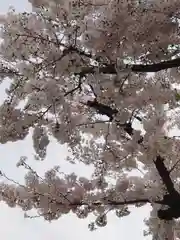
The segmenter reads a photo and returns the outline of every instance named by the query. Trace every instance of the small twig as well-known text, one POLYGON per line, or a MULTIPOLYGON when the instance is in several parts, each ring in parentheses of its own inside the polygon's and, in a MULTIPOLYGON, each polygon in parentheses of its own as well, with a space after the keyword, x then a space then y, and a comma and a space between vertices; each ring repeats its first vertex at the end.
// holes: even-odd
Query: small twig
POLYGON ((172 172, 180 161, 180 158, 169 171, 169 174, 172 172))

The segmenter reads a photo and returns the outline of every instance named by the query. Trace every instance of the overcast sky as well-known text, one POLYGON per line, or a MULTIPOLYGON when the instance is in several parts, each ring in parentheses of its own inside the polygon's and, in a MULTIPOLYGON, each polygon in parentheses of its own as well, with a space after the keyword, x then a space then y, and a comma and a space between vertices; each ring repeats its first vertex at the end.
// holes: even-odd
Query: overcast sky
MULTIPOLYGON (((152 239, 148 237, 144 239, 143 232, 144 225, 142 220, 149 215, 149 208, 146 206, 133 210, 130 216, 119 219, 112 214, 108 215, 109 222, 107 226, 92 233, 88 229, 88 224, 91 220, 91 218, 84 220, 79 220, 73 215, 69 215, 51 223, 46 222, 42 219, 24 219, 22 211, 17 208, 13 209, 8 207, 4 204, 0 202, 0 233, 1 239, 10 240, 18 239, 19 240, 38 240, 51 238, 53 240, 60 240, 58 239, 69 240, 73 239, 80 240, 98 240, 102 239, 107 240, 130 240, 135 239, 139 240, 152 239)), ((63 161, 63 157, 67 153, 66 149, 62 147, 54 141, 52 141, 48 150, 48 154, 47 159, 43 162, 38 162, 33 159, 33 150, 31 140, 31 135, 26 140, 14 143, 9 143, 5 145, 0 145, 0 169, 10 177, 18 181, 23 181, 24 174, 24 170, 20 168, 16 169, 16 163, 22 155, 28 156, 28 162, 32 167, 36 169, 41 176, 45 170, 47 170, 55 165, 61 165, 62 169, 67 172, 83 172, 84 175, 88 176, 91 172, 89 168, 71 166, 63 161)), ((1 0, 0 7, 0 13, 5 13, 8 9, 12 5, 19 11, 24 11, 30 9, 30 5, 24 0, 1 0)), ((0 86, 0 101, 2 101, 4 97, 4 90, 8 85, 7 81, 0 86)))

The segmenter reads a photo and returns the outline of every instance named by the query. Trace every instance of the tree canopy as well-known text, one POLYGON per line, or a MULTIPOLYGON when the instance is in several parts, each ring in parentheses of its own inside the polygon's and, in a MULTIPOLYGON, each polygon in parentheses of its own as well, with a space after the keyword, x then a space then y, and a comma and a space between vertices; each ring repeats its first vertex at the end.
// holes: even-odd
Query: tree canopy
MULTIPOLYGON (((10 78, 10 85, 6 90, 7 98, 0 106, 0 143, 4 144, 25 139, 31 131, 36 160, 44 160, 51 136, 55 138, 60 144, 66 144, 70 154, 66 160, 72 163, 82 162, 86 165, 93 165, 94 171, 91 179, 80 177, 75 174, 62 174, 57 166, 51 169, 41 178, 26 162, 26 156, 22 156, 16 166, 22 166, 29 171, 25 176, 25 184, 1 182, 0 187, 1 200, 11 207, 19 206, 27 213, 32 209, 37 209, 37 214, 48 221, 56 220, 63 215, 72 212, 79 218, 85 218, 90 214, 95 214, 96 218, 95 222, 89 223, 89 229, 93 230, 108 224, 107 218, 110 211, 114 212, 119 218, 130 214, 129 205, 140 207, 148 203, 152 206, 150 218, 145 222, 150 230, 144 234, 160 235, 163 239, 180 239, 180 189, 179 185, 180 173, 180 140, 178 134, 172 137, 171 130, 180 128, 179 108, 180 94, 178 89, 180 81, 180 26, 179 22, 180 14, 180 0, 152 0, 146 1, 120 0, 28 0, 32 5, 32 12, 17 13, 13 8, 5 15, 0 17, 1 28, 0 59, 0 75, 1 83, 10 78), (135 170, 141 174, 137 177, 128 174, 135 170)), ((1 172, 2 177, 7 178, 6 174, 1 172)))

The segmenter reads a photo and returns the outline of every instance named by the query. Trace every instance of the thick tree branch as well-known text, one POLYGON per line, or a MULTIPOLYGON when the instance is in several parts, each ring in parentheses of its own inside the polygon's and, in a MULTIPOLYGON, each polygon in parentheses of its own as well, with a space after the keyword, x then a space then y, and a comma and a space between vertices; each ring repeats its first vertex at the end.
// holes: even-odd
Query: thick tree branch
MULTIPOLYGON (((178 67, 180 66, 180 58, 178 58, 173 60, 163 61, 158 63, 143 65, 145 64, 140 64, 126 65, 126 68, 131 70, 132 72, 136 73, 140 72, 138 73, 158 72, 159 71, 168 69, 178 67)), ((109 74, 117 74, 116 65, 114 64, 110 64, 108 65, 103 67, 99 67, 99 71, 100 73, 109 74)), ((83 75, 84 75, 96 72, 95 67, 84 67, 80 73, 78 74, 83 75)))
POLYGON ((166 167, 164 163, 164 159, 160 156, 157 156, 156 161, 155 159, 154 163, 159 174, 163 182, 166 187, 169 194, 176 195, 178 194, 179 195, 177 191, 175 190, 174 185, 170 177, 170 174, 166 167))
POLYGON ((155 161, 154 162, 154 163, 159 174, 162 180, 164 185, 165 185, 168 192, 163 198, 163 201, 166 202, 166 203, 169 208, 164 210, 165 209, 162 209, 158 210, 158 216, 160 219, 169 220, 175 219, 180 217, 180 195, 176 190, 174 187, 174 185, 170 177, 170 173, 167 169, 164 163, 164 159, 160 156, 157 156, 155 161))
MULTIPOLYGON (((119 111, 115 108, 111 108, 110 106, 100 103, 95 99, 96 100, 90 101, 89 101, 85 104, 88 106, 94 108, 97 112, 98 113, 102 115, 104 115, 108 117, 109 117, 109 121, 112 121, 114 117, 118 112, 119 111)), ((131 136, 133 136, 134 128, 133 130, 131 121, 129 121, 123 124, 121 124, 117 122, 118 125, 123 128, 125 132, 129 134, 131 136)), ((143 139, 142 137, 138 142, 139 144, 142 143, 143 139)), ((141 119, 136 117, 134 118, 137 118, 139 120, 141 119)))
POLYGON ((114 115, 118 113, 118 110, 116 109, 114 109, 104 104, 100 103, 95 99, 94 101, 87 101, 87 106, 91 107, 97 110, 98 113, 102 115, 107 115, 105 116, 109 117, 110 121, 112 121, 114 116, 114 115))

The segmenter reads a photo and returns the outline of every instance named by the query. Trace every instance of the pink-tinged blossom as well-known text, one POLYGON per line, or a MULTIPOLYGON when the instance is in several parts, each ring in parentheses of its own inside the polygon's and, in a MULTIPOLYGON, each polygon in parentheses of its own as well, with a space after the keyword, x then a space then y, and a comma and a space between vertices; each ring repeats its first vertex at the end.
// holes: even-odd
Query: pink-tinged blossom
POLYGON ((179 65, 179 18, 180 2, 176 0, 161 1, 93 0, 29 0, 33 8, 33 12, 27 13, 17 13, 12 9, 4 16, 0 16, 1 32, 0 50, 1 54, 0 73, 0 83, 10 78, 10 85, 6 90, 7 99, 0 105, 0 143, 14 142, 25 139, 31 131, 36 160, 45 160, 51 137, 61 144, 66 144, 70 154, 64 159, 70 163, 76 163, 80 162, 94 167, 94 172, 90 178, 60 172, 60 166, 56 166, 41 176, 28 165, 28 159, 23 155, 17 163, 17 167, 24 167, 28 172, 25 176, 24 184, 18 183, 1 171, 0 175, 3 180, 0 185, 0 200, 5 202, 9 207, 20 207, 25 213, 25 217, 31 217, 28 212, 32 209, 37 209, 37 216, 42 217, 48 221, 56 220, 65 214, 74 213, 79 218, 85 218, 94 213, 96 221, 89 223, 89 229, 93 231, 97 227, 103 227, 108 224, 107 215, 112 210, 118 218, 124 217, 130 214, 129 204, 140 207, 147 203, 151 203, 152 209, 150 218, 146 222, 149 230, 144 234, 151 234, 155 237, 171 239, 175 236, 179 236, 179 222, 172 220, 167 223, 160 218, 157 212, 167 205, 162 201, 173 184, 174 188, 179 192, 179 158, 180 144, 178 136, 174 137, 170 136, 170 131, 175 127, 180 128, 179 113, 179 103, 180 97, 178 86, 180 80, 179 65), (163 174, 159 171, 158 164, 164 167, 163 174), (132 176, 134 171, 138 171, 140 176, 132 176), (160 162, 156 163, 157 158, 160 162))

